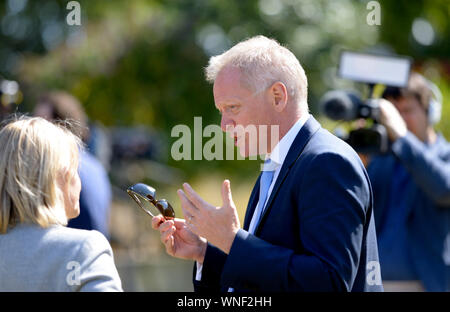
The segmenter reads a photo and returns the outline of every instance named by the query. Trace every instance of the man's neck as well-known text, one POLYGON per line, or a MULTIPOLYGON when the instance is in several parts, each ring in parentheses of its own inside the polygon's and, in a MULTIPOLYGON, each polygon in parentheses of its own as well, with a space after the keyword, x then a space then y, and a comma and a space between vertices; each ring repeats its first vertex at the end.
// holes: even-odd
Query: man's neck
MULTIPOLYGON (((271 147, 271 149, 268 154, 271 154, 273 150, 279 143, 289 131, 303 116, 303 115, 299 113, 292 116, 292 117, 287 120, 283 121, 279 123, 279 132, 278 141, 273 144, 270 145, 269 148, 271 147)), ((310 114, 308 113, 303 117, 306 118, 310 114)))
POLYGON ((279 140, 281 140, 293 126, 293 125, 302 117, 298 116, 294 119, 292 119, 288 122, 286 122, 284 123, 279 125, 279 140))
POLYGON ((306 117, 309 113, 310 112, 306 111, 304 113, 302 108, 301 110, 299 105, 296 109, 291 111, 288 115, 285 120, 279 122, 279 140, 281 140, 293 126, 296 122, 304 116, 306 117))
POLYGON ((427 135, 426 142, 429 144, 433 144, 435 143, 437 139, 437 135, 433 128, 431 127, 430 126, 427 130, 427 135))

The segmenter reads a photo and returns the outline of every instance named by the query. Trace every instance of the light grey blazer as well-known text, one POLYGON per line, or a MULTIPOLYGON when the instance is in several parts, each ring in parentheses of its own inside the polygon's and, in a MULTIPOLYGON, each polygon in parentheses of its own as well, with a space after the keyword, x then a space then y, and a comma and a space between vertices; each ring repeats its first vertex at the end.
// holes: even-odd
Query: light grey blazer
POLYGON ((121 281, 114 263, 111 246, 101 232, 73 229, 57 225, 46 228, 42 228, 36 225, 26 224, 19 224, 4 234, 0 234, 0 291, 122 291, 121 281))

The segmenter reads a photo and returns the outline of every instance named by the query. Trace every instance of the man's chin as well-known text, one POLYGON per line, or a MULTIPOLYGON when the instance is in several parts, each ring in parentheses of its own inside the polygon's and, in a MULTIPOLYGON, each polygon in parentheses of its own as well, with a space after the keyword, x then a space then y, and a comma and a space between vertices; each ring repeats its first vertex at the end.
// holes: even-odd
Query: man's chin
POLYGON ((238 146, 238 151, 241 157, 246 158, 254 157, 258 157, 259 155, 257 148, 256 150, 250 149, 250 148, 246 146, 241 148, 241 147, 238 146))
POLYGON ((240 156, 244 158, 250 157, 248 155, 248 152, 244 149, 246 148, 239 148, 238 146, 238 151, 240 156))

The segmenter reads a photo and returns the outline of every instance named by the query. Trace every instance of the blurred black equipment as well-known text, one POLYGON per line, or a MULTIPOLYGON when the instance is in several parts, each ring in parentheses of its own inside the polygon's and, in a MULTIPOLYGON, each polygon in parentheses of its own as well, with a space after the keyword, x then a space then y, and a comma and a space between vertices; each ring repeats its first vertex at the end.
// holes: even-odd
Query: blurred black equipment
POLYGON ((352 121, 360 119, 370 120, 372 124, 370 128, 360 128, 351 130, 347 137, 340 137, 346 141, 358 152, 366 154, 374 154, 387 152, 389 147, 386 129, 378 123, 379 119, 379 106, 372 100, 374 84, 382 84, 400 88, 406 86, 409 79, 411 64, 411 59, 407 57, 397 57, 358 53, 347 51, 341 53, 338 71, 338 75, 342 78, 364 83, 367 83, 369 87, 369 98, 365 100, 356 92, 345 90, 333 90, 324 94, 319 103, 320 110, 330 119, 338 121, 352 121))

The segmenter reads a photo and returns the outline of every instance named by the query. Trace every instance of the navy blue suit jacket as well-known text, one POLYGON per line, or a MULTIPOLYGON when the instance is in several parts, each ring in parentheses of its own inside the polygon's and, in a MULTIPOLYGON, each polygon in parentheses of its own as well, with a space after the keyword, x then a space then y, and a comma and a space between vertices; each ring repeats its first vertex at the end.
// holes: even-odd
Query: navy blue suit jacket
POLYGON ((372 208, 372 192, 367 173, 358 156, 350 146, 327 131, 311 116, 299 132, 287 155, 254 235, 247 232, 259 195, 259 178, 252 192, 245 217, 244 228, 238 231, 228 255, 212 245, 208 244, 203 265, 201 281, 194 281, 194 290, 199 291, 226 291, 230 286, 236 291, 382 291, 381 283, 372 276, 379 268, 377 246, 372 208))

